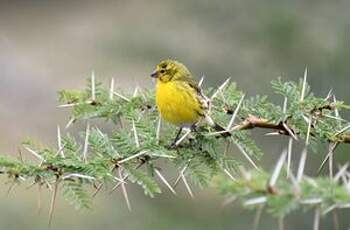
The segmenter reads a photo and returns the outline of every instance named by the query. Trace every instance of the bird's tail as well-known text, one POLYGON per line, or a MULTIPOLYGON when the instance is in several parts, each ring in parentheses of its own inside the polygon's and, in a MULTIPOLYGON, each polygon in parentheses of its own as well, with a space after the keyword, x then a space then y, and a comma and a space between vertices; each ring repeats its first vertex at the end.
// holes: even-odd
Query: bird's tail
POLYGON ((224 137, 227 137, 232 135, 228 132, 227 131, 226 129, 219 125, 215 122, 214 122, 210 116, 206 116, 206 120, 209 125, 214 129, 219 132, 223 132, 220 134, 224 137))

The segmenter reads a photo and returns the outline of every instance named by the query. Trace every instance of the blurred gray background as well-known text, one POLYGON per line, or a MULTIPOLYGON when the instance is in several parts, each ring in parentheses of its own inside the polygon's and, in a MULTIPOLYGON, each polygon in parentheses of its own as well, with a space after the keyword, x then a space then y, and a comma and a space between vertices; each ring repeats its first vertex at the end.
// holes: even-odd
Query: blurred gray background
MULTIPOLYGON (((324 0, 300 1, 267 0, 199 1, 190 0, 166 1, 157 0, 141 1, 130 0, 118 1, 41 1, 37 0, 15 1, 0 1, 0 125, 2 129, 0 141, 0 153, 5 154, 14 154, 23 138, 31 137, 45 143, 55 145, 56 124, 64 125, 67 121, 68 111, 57 109, 56 92, 61 89, 82 88, 93 69, 98 79, 107 84, 111 77, 116 78, 118 86, 131 89, 138 85, 150 88, 154 85, 148 76, 155 64, 164 58, 173 58, 185 63, 196 77, 206 74, 205 86, 214 86, 231 76, 241 89, 251 95, 268 93, 275 102, 281 102, 281 98, 271 96, 270 81, 280 76, 285 80, 296 80, 302 77, 305 66, 309 68, 309 81, 317 95, 326 95, 332 87, 339 99, 350 102, 348 87, 350 49, 348 45, 350 38, 350 1, 342 0, 328 1, 324 0)), ((185 191, 175 198, 166 192, 155 199, 147 198, 131 185, 131 197, 133 212, 129 213, 120 194, 101 193, 95 201, 93 210, 81 213, 76 211, 59 197, 52 229, 180 229, 251 229, 254 214, 241 209, 238 204, 223 208, 220 203, 224 199, 211 190, 196 191, 196 199, 189 199, 185 191)), ((48 193, 44 197, 44 207, 39 215, 36 209, 36 188, 26 189, 25 185, 14 188, 10 195, 6 195, 9 185, 2 183, 0 189, 0 217, 1 229, 47 229, 48 193)), ((284 145, 277 141, 270 141, 265 137, 257 140, 269 154, 261 160, 267 169, 275 160, 284 145)), ((300 212, 286 218, 286 229, 311 229, 313 214, 300 212)), ((277 229, 276 220, 264 215, 260 229, 277 229)), ((339 213, 341 224, 345 230, 350 223, 348 212, 339 213)), ((338 159, 343 162, 349 160, 349 148, 342 147, 338 159)), ((322 229, 331 229, 331 218, 324 218, 322 222, 322 229)), ((317 166, 321 155, 311 157, 317 166)))

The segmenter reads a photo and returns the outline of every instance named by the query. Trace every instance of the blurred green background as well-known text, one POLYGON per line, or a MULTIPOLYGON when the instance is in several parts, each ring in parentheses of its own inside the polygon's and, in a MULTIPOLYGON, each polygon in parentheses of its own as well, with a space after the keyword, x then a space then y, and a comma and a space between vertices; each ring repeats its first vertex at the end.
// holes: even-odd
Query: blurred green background
MULTIPOLYGON (((350 95, 348 88, 350 49, 348 45, 350 38, 350 1, 342 0, 328 1, 324 0, 296 1, 271 0, 263 1, 256 0, 250 1, 241 0, 205 1, 186 0, 170 1, 155 0, 143 1, 128 0, 120 1, 41 1, 37 0, 15 1, 0 1, 0 124, 2 128, 0 143, 0 151, 5 154, 16 153, 21 140, 30 137, 54 145, 57 124, 64 125, 67 121, 68 112, 57 109, 56 91, 63 88, 81 88, 93 69, 99 80, 107 84, 110 78, 114 77, 119 87, 131 89, 137 85, 149 88, 154 86, 148 75, 156 63, 165 58, 173 58, 184 62, 197 77, 206 74, 205 86, 214 86, 231 76, 248 95, 269 94, 274 102, 282 102, 281 98, 272 96, 269 82, 280 76, 285 80, 296 80, 301 77, 306 66, 309 70, 309 81, 316 95, 326 95, 332 87, 339 99, 350 103, 350 95)), ((196 191, 196 199, 189 199, 185 191, 175 198, 166 192, 155 199, 145 198, 135 186, 130 186, 133 212, 129 213, 126 208, 122 196, 117 192, 113 194, 101 193, 95 201, 93 210, 81 213, 76 211, 59 197, 52 229, 185 229, 251 229, 254 213, 242 210, 238 204, 227 207, 221 207, 223 198, 210 190, 196 191)), ((16 186, 7 197, 8 184, 0 183, 0 217, 1 229, 47 229, 47 215, 49 196, 45 192, 41 214, 37 213, 36 204, 37 188, 26 189, 26 185, 16 186)), ((258 141, 268 154, 262 159, 262 163, 268 169, 275 160, 285 144, 270 138, 260 137, 258 141)), ((314 215, 309 212, 298 212, 285 219, 285 229, 311 229, 314 215)), ((264 214, 260 229, 277 229, 277 221, 264 214)), ((349 147, 342 147, 339 152, 338 161, 349 161, 349 147)), ((348 212, 339 213, 342 229, 346 229, 350 224, 348 212)), ((332 229, 331 217, 327 217, 321 222, 322 229, 332 229)), ((316 166, 321 162, 320 154, 311 156, 310 160, 316 166)))

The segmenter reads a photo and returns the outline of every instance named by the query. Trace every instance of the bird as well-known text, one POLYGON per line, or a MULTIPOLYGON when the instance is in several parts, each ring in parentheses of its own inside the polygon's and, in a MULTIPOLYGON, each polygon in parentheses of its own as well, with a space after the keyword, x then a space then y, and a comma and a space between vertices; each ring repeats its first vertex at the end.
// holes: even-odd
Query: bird
POLYGON ((191 73, 185 65, 178 61, 169 59, 167 60, 163 60, 158 64, 156 65, 155 69, 150 76, 156 80, 156 88, 155 92, 156 96, 156 105, 161 118, 167 122, 179 127, 179 130, 174 140, 170 146, 175 147, 184 128, 194 129, 198 123, 203 121, 218 132, 219 130, 224 137, 230 136, 230 133, 226 132, 224 128, 217 124, 208 114, 210 100, 206 97, 205 97, 201 89, 191 73))

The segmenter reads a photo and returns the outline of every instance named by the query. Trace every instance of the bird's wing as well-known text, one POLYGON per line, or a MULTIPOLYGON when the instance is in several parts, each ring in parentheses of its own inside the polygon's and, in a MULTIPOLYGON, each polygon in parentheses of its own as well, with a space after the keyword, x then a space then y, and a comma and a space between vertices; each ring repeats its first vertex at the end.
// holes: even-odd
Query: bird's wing
POLYGON ((177 79, 178 80, 184 82, 185 82, 195 91, 196 95, 198 101, 201 106, 201 107, 205 112, 209 107, 209 100, 203 93, 202 89, 199 87, 197 82, 190 76, 184 76, 177 79))

